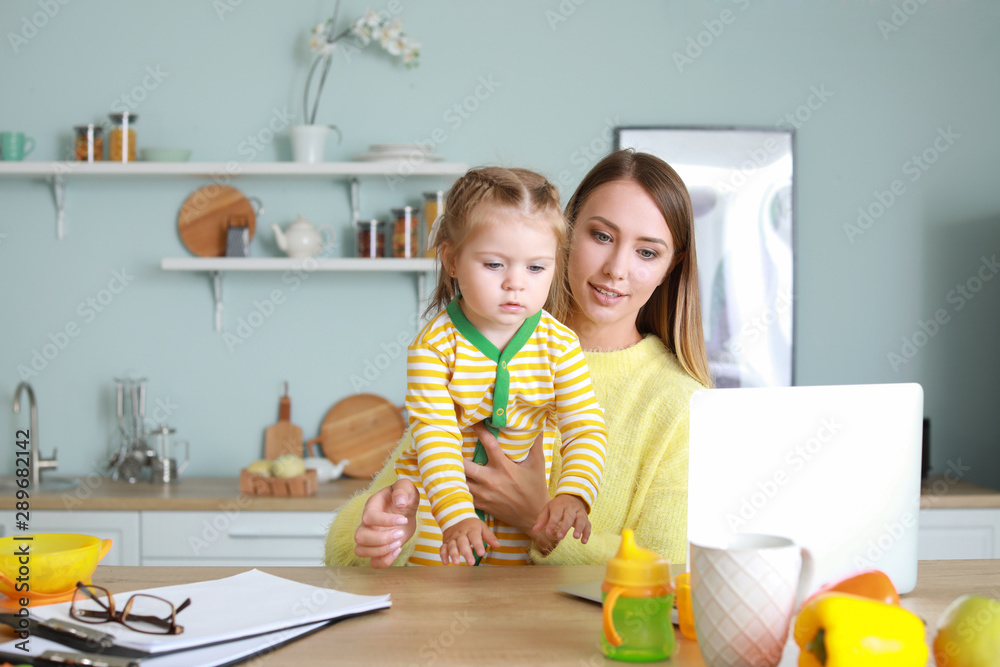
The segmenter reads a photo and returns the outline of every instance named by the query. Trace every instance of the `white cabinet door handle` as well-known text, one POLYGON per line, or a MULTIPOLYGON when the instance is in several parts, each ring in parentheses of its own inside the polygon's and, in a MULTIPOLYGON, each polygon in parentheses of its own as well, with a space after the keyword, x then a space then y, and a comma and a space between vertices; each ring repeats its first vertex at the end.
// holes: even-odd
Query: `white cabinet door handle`
POLYGON ((262 538, 310 538, 325 537, 328 532, 319 528, 313 531, 309 531, 283 532, 279 530, 272 531, 266 530, 242 529, 237 528, 228 532, 228 537, 235 538, 253 539, 262 538))

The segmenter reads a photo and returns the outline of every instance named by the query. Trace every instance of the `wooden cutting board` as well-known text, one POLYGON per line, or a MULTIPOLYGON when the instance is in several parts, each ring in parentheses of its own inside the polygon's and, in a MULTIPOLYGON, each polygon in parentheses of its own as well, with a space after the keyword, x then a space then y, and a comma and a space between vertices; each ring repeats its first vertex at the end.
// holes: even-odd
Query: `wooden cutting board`
POLYGON ((307 447, 317 442, 321 444, 324 455, 336 464, 344 460, 350 461, 342 473, 347 476, 357 478, 371 478, 380 471, 387 457, 393 450, 405 431, 406 423, 402 415, 402 408, 383 397, 372 394, 357 394, 340 401, 329 410, 322 423, 319 436, 308 442, 307 447))
POLYGON ((227 228, 231 223, 248 227, 250 240, 255 234, 256 215, 253 205, 249 199, 233 187, 214 184, 200 188, 190 195, 181 207, 178 217, 178 230, 181 240, 190 252, 200 257, 225 257, 227 228))
POLYGON ((284 454, 294 454, 301 457, 303 453, 303 435, 300 427, 290 422, 290 414, 291 408, 286 383, 285 394, 279 401, 279 421, 265 430, 265 439, 264 454, 266 459, 273 460, 284 454))

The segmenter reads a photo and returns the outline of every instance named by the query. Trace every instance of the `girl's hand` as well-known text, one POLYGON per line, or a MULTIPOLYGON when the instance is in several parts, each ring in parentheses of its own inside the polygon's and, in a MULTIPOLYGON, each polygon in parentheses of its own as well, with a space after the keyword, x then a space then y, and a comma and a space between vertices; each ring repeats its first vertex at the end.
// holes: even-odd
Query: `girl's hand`
POLYGON ((545 465, 542 433, 537 437, 524 461, 516 464, 504 454, 497 441, 481 421, 473 426, 487 453, 490 462, 482 466, 465 459, 464 467, 468 485, 476 507, 527 534, 532 535, 531 529, 540 513, 550 500, 545 475, 545 465))
POLYGON ((392 486, 381 489, 371 496, 365 504, 360 524, 354 536, 356 555, 363 558, 370 558, 370 565, 375 568, 384 568, 390 566, 398 556, 404 544, 412 537, 416 528, 416 514, 419 503, 419 493, 411 480, 399 479, 392 486))
POLYGON ((580 540, 582 544, 587 544, 591 531, 591 526, 587 513, 586 505, 582 499, 576 496, 567 494, 560 494, 546 505, 532 529, 533 533, 540 531, 559 540, 565 537, 570 528, 574 528, 574 537, 580 540))
POLYGON ((493 533, 484 522, 475 517, 462 520, 443 531, 443 541, 440 551, 441 559, 444 564, 461 564, 463 557, 469 566, 475 566, 473 551, 481 557, 485 555, 484 541, 494 548, 500 548, 500 543, 493 533))

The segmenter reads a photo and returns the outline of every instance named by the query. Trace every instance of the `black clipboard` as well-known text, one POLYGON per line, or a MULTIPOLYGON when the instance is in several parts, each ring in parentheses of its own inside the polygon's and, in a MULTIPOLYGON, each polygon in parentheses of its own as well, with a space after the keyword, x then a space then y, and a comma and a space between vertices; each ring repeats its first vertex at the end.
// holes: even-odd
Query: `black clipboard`
MULTIPOLYGON (((115 645, 111 642, 100 640, 99 636, 104 634, 92 627, 60 621, 55 624, 28 617, 28 635, 43 638, 66 647, 66 651, 50 651, 34 656, 0 651, 0 660, 6 660, 14 664, 27 664, 40 667, 83 665, 90 667, 140 667, 144 660, 193 651, 209 647, 272 635, 278 636, 306 626, 316 626, 268 645, 262 649, 239 653, 229 662, 221 663, 216 667, 228 667, 241 664, 271 652, 299 639, 309 636, 334 624, 341 620, 374 612, 378 609, 343 616, 323 622, 313 623, 206 644, 153 654, 115 645)), ((10 613, 0 613, 0 622, 20 630, 23 626, 23 617, 10 613)))

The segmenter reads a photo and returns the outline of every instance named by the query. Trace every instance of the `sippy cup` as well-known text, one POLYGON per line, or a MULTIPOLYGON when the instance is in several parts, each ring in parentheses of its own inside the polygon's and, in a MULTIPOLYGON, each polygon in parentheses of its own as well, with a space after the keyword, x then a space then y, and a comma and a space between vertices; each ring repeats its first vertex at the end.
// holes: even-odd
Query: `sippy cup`
POLYGON ((618 553, 608 561, 605 580, 602 586, 603 614, 602 649, 608 658, 634 662, 642 662, 666 659, 672 654, 675 643, 673 628, 670 617, 674 597, 669 563, 654 552, 637 547, 632 530, 625 529, 618 553))

